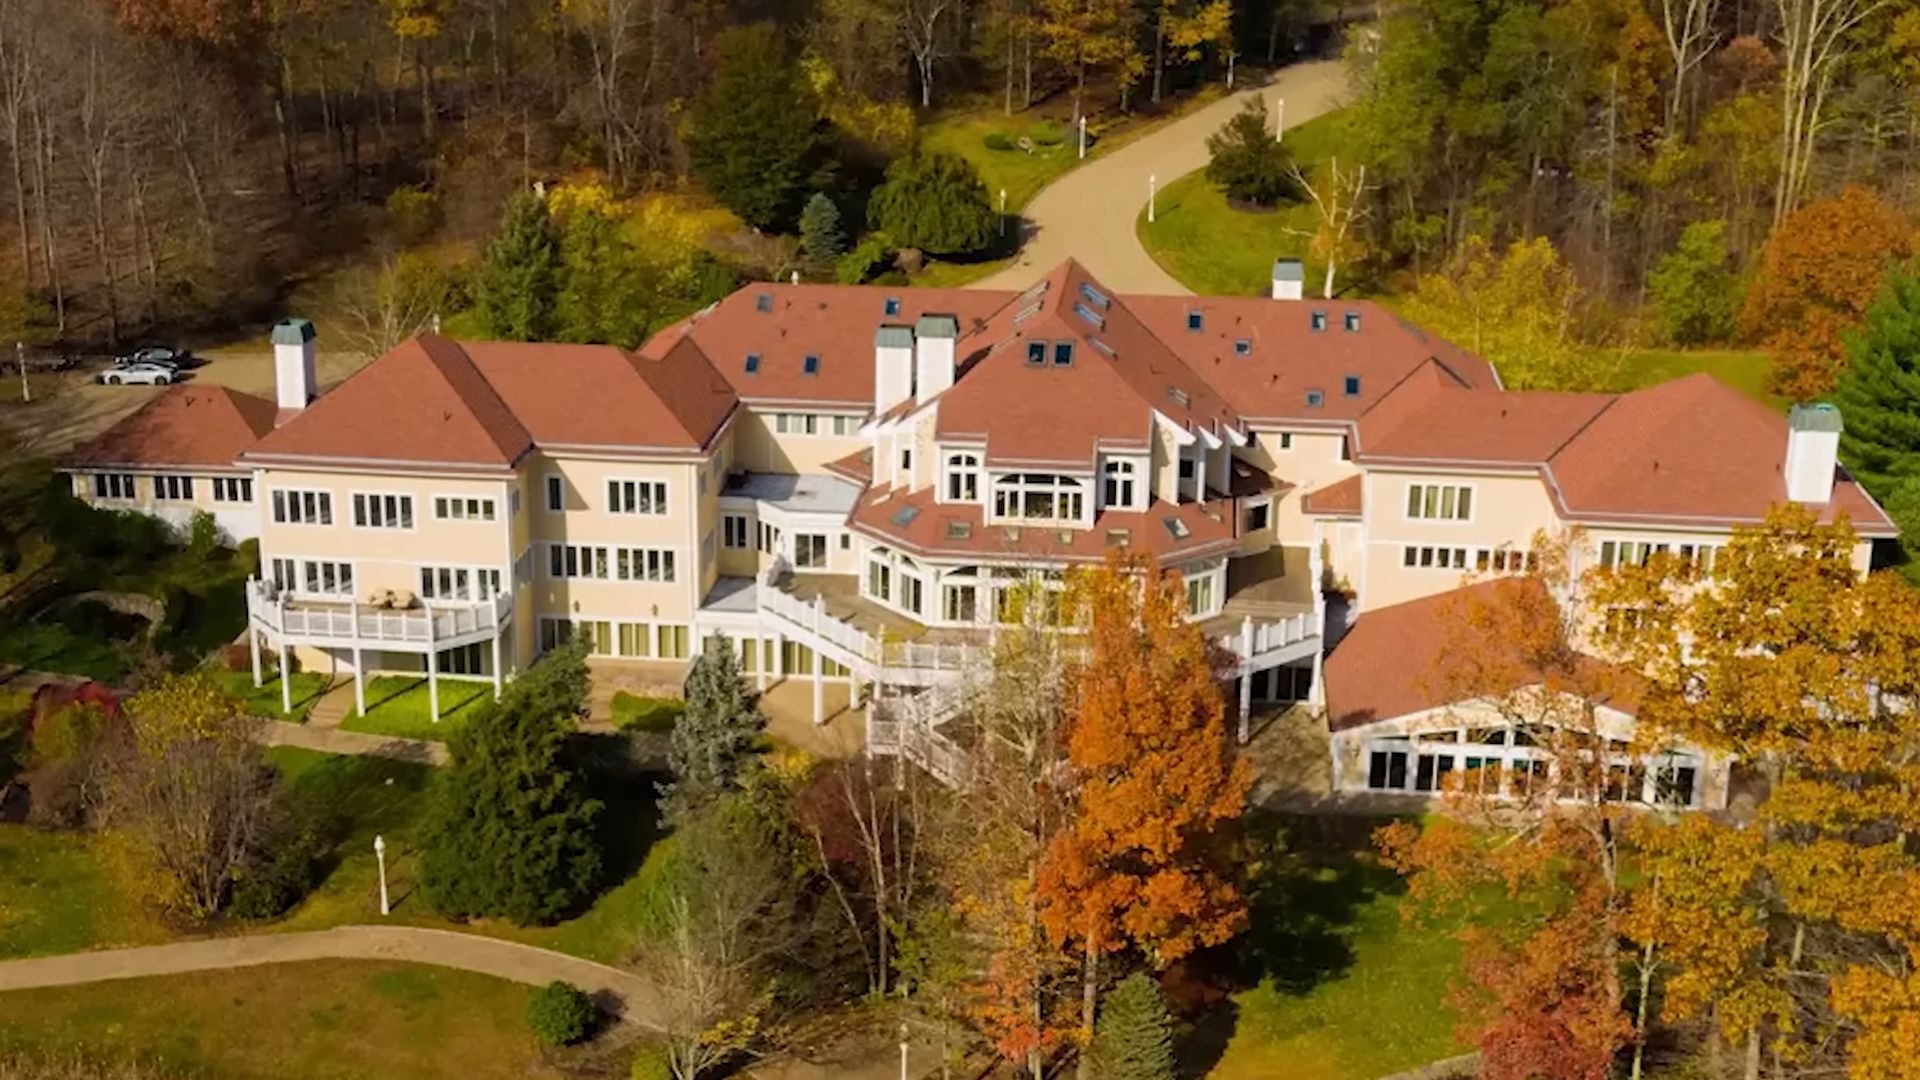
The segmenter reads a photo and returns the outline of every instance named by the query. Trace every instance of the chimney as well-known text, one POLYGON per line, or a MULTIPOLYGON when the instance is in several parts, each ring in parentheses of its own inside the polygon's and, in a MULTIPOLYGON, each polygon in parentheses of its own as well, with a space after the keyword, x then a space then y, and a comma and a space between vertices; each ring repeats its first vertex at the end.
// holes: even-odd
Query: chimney
POLYGON ((1303 299, 1304 283, 1304 265, 1302 260, 1289 258, 1275 259, 1272 272, 1271 293, 1272 298, 1278 300, 1299 300, 1303 299))
POLYGON ((875 333, 875 358, 874 403, 875 415, 879 416, 913 395, 915 337, 912 329, 904 326, 881 325, 875 333))
POLYGON ((281 410, 302 410, 318 394, 315 367, 315 329, 310 321, 300 318, 287 318, 275 324, 270 335, 273 344, 278 405, 281 410))
POLYGON ((1784 470, 1788 500, 1804 504, 1824 505, 1831 501, 1837 461, 1839 437, 1843 429, 1841 414, 1834 405, 1823 404, 1793 406, 1789 415, 1789 429, 1784 470))
POLYGON ((955 376, 958 324, 955 316, 928 314, 918 319, 915 329, 916 402, 922 403, 953 385, 955 376))

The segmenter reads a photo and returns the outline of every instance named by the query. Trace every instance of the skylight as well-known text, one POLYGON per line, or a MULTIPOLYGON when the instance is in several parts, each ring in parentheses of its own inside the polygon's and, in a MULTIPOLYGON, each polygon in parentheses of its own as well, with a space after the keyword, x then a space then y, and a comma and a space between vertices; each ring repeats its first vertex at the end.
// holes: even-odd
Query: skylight
POLYGON ((818 355, 814 354, 807 354, 804 359, 803 366, 804 375, 818 375, 820 364, 820 359, 818 355))
POLYGON ((1344 386, 1344 394, 1349 397, 1358 397, 1361 392, 1361 376, 1353 374, 1345 375, 1344 386))
POLYGON ((1360 329, 1360 314, 1356 311, 1350 310, 1344 313, 1344 327, 1347 332, 1358 332, 1360 329))
POLYGON ((1080 295, 1087 301, 1104 310, 1110 306, 1110 300, 1106 295, 1089 283, 1082 282, 1079 289, 1080 295))
POLYGON ((1252 349, 1252 343, 1250 339, 1245 338, 1235 339, 1234 346, 1234 352, 1236 356, 1243 357, 1250 356, 1252 349))
POLYGON ((901 305, 899 298, 890 296, 885 299, 884 304, 884 313, 888 316, 896 316, 900 313, 901 305))
POLYGON ((1098 351, 1111 358, 1115 357, 1114 349, 1098 337, 1088 337, 1088 343, 1098 351))
POLYGON ((1071 341, 1059 341, 1054 344, 1053 362, 1054 366, 1062 367, 1071 365, 1073 357, 1073 345, 1071 341))
POLYGON ((1110 547, 1125 547, 1130 545, 1130 530, 1123 528, 1114 528, 1106 530, 1106 545, 1110 547))
POLYGON ((920 514, 920 507, 909 505, 901 508, 894 513, 890 519, 891 525, 903 527, 913 522, 920 514))
POLYGON ((1168 386, 1168 397, 1181 407, 1187 407, 1190 403, 1189 395, 1178 387, 1168 386))
POLYGON ((1012 321, 1016 326, 1039 313, 1042 309, 1042 304, 1037 301, 1028 305, 1017 312, 1012 321))
POLYGON ((1171 537, 1177 540, 1185 539, 1190 535, 1190 531, 1185 522, 1175 517, 1167 517, 1162 519, 1164 526, 1171 537))
POLYGON ((766 292, 756 293, 755 304, 756 311, 762 313, 771 312, 773 308, 773 298, 771 294, 766 292))
POLYGON ((1198 310, 1189 310, 1186 315, 1186 327, 1188 331, 1197 332, 1204 328, 1204 314, 1198 310))
POLYGON ((1324 399, 1324 395, 1322 391, 1317 389, 1307 390, 1305 396, 1305 402, 1308 407, 1313 408, 1318 408, 1322 406, 1324 399))
POLYGON ((945 537, 950 540, 965 540, 970 539, 972 532, 971 522, 963 519, 953 519, 949 518, 946 523, 945 537))
POLYGON ((1084 303, 1075 303, 1074 312, 1085 321, 1097 328, 1104 328, 1104 317, 1084 303))
POLYGON ((745 358, 744 369, 747 374, 756 374, 759 369, 761 361, 761 355, 757 353, 748 353, 745 358))
POLYGON ((1044 366, 1046 362, 1046 343, 1042 341, 1029 341, 1027 345, 1027 356, 1026 361, 1029 366, 1044 366))
POLYGON ((1326 328, 1326 312, 1322 310, 1313 310, 1310 315, 1310 321, 1311 329, 1316 332, 1324 331, 1326 328))

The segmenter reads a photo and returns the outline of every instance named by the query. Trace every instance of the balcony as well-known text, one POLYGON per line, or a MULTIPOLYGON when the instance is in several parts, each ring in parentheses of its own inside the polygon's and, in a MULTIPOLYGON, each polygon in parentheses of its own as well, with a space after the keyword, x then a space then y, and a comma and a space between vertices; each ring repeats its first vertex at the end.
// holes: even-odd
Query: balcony
POLYGON ((247 584, 248 611, 252 626, 283 643, 322 646, 349 646, 421 652, 437 651, 496 638, 511 617, 512 597, 504 593, 482 602, 424 602, 417 608, 398 610, 379 608, 353 601, 322 601, 292 598, 286 591, 276 591, 270 583, 256 579, 247 584))

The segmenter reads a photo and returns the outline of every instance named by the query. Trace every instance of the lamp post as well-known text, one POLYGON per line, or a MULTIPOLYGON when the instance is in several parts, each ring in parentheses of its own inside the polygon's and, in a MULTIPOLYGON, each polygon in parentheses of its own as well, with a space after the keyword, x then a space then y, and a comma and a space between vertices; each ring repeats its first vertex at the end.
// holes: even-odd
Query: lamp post
POLYGON ((1281 142, 1284 126, 1284 97, 1276 97, 1275 143, 1281 142))
POLYGON ((1157 174, 1150 174, 1149 181, 1149 197, 1148 220, 1150 224, 1154 223, 1156 216, 1157 174))
POLYGON ((1086 118, 1083 113, 1079 118, 1078 156, 1082 159, 1086 158, 1087 146, 1087 131, 1086 118))
POLYGON ((1006 189, 1003 187, 999 189, 999 211, 1000 215, 999 228, 1000 235, 1004 237, 1007 220, 1006 215, 1006 206, 1007 194, 1006 189))
POLYGON ((23 403, 31 403, 30 387, 27 376, 24 353, 24 343, 16 341, 16 356, 19 373, 23 403))
POLYGON ((382 836, 376 835, 373 842, 379 869, 380 903, 381 915, 386 916, 390 914, 390 907, 386 871, 384 859, 385 844, 382 836))
POLYGON ((900 1056, 900 1069, 899 1076, 900 1080, 908 1080, 909 1056, 909 1026, 903 1021, 900 1025, 900 1040, 899 1044, 900 1056))

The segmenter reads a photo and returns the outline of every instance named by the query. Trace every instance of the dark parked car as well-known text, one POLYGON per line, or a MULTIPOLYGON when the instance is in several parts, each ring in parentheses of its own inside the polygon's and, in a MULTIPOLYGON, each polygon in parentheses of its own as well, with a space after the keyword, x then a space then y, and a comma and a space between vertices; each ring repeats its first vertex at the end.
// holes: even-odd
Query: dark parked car
POLYGON ((116 358, 115 367, 126 367, 139 364, 159 365, 176 370, 188 366, 191 358, 188 350, 167 346, 147 346, 116 358))

